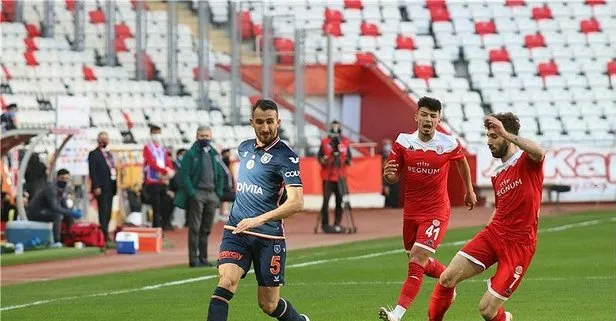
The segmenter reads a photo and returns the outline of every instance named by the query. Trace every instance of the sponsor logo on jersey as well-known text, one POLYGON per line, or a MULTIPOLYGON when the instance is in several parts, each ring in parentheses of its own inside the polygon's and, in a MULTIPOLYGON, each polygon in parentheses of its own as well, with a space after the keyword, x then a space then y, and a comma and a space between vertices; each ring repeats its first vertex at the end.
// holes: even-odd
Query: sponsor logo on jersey
POLYGON ((249 184, 242 182, 241 182, 237 184, 237 192, 243 192, 247 193, 263 195, 263 191, 261 187, 253 184, 249 184))
POLYGON ((434 240, 430 239, 429 239, 425 241, 425 245, 430 246, 428 247, 434 248, 434 240))
POLYGON ((440 221, 438 219, 434 219, 432 223, 433 226, 438 227, 440 226, 440 221))
POLYGON ((219 259, 229 259, 238 260, 238 261, 242 259, 243 255, 237 252, 233 251, 221 251, 219 255, 219 259))
POLYGON ((496 196, 499 197, 504 195, 510 191, 522 185, 522 181, 521 178, 518 179, 512 182, 510 180, 506 180, 500 184, 500 189, 496 191, 496 196))
POLYGON ((292 163, 296 164, 299 163, 299 157, 289 157, 289 159, 292 163))
POLYGON ((284 177, 290 178, 291 177, 299 177, 300 175, 300 171, 289 171, 284 173, 284 177))
POLYGON ((246 164, 246 168, 250 170, 250 169, 254 168, 255 164, 255 161, 251 159, 252 160, 248 160, 248 162, 246 164))
POLYGON ((522 274, 523 270, 523 267, 519 265, 517 266, 516 266, 515 270, 515 274, 522 274))
POLYGON ((440 168, 430 168, 420 167, 408 166, 408 171, 412 173, 424 174, 429 175, 434 175, 439 173, 440 172, 440 168))
POLYGON ((281 251, 281 246, 277 244, 275 245, 274 245, 273 249, 276 254, 279 254, 281 251))
POLYGON ((268 153, 264 153, 261 158, 260 160, 262 164, 266 164, 270 162, 273 156, 274 155, 272 155, 268 153))
POLYGON ((280 280, 280 276, 274 276, 273 278, 274 282, 279 282, 280 280))
POLYGON ((241 153, 241 157, 245 157, 249 154, 247 153, 249 152, 245 151, 241 153))
POLYGON ((506 296, 511 296, 513 292, 514 291, 510 288, 509 288, 504 291, 506 296))

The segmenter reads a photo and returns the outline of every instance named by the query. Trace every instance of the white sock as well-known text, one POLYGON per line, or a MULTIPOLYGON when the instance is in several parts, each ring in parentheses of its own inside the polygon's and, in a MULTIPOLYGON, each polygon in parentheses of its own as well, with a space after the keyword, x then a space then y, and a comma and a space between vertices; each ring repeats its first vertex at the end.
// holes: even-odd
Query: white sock
POLYGON ((393 315, 400 319, 402 318, 406 311, 407 310, 403 307, 399 305, 398 304, 392 312, 393 315))

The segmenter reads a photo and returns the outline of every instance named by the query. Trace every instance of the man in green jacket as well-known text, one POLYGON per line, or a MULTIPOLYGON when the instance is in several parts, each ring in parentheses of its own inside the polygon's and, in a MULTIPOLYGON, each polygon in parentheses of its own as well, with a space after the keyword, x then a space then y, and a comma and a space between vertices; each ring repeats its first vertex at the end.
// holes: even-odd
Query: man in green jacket
POLYGON ((220 204, 219 197, 223 194, 223 190, 226 183, 224 165, 218 153, 210 144, 212 137, 211 129, 207 127, 199 127, 197 130, 196 141, 182 158, 178 182, 179 188, 175 200, 175 206, 187 210, 187 223, 189 230, 188 236, 189 254, 189 267, 209 267, 214 265, 207 260, 207 245, 216 210, 220 204))

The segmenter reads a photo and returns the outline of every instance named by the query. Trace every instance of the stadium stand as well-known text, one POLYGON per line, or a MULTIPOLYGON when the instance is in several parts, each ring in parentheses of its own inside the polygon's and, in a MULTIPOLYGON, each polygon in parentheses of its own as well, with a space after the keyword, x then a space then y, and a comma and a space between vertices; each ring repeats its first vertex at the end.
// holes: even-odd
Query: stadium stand
MULTIPOLYGON (((612 145, 615 138, 616 120, 616 4, 612 1, 517 1, 505 0, 464 2, 460 1, 403 0, 399 1, 369 1, 333 0, 328 1, 296 0, 282 3, 271 1, 251 2, 240 15, 245 27, 242 32, 244 38, 259 38, 264 12, 280 16, 274 22, 277 50, 281 52, 293 47, 294 24, 309 28, 321 28, 322 32, 311 33, 306 41, 307 50, 314 54, 305 58, 312 63, 326 63, 326 34, 335 37, 335 60, 342 63, 368 63, 376 59, 381 68, 415 99, 425 94, 437 97, 445 102, 444 115, 449 126, 471 143, 483 141, 482 115, 493 112, 514 111, 523 118, 523 134, 546 143, 562 141, 580 141, 612 145)), ((213 3, 214 21, 225 24, 226 6, 213 3)))
MULTIPOLYGON (((105 59, 105 1, 86 1, 87 22, 85 32, 85 51, 79 52, 70 50, 74 35, 73 15, 74 5, 72 1, 54 1, 56 16, 55 34, 53 38, 41 38, 41 24, 43 17, 43 2, 24 2, 24 23, 10 22, 11 1, 4 1, 1 26, 3 39, 2 80, 3 87, 1 103, 3 108, 10 103, 16 103, 20 106, 19 119, 21 128, 51 128, 55 125, 54 99, 55 95, 85 95, 90 99, 92 130, 88 131, 88 136, 94 141, 98 130, 107 130, 112 144, 131 143, 143 143, 149 138, 148 123, 162 125, 164 138, 167 143, 176 146, 193 142, 195 129, 200 125, 212 126, 216 134, 215 139, 221 148, 234 148, 243 140, 252 136, 251 128, 247 126, 230 126, 227 120, 231 112, 229 97, 230 91, 230 82, 211 78, 209 84, 209 95, 213 108, 210 112, 197 109, 198 87, 195 79, 198 56, 193 47, 193 34, 188 26, 180 24, 178 28, 178 50, 179 77, 184 96, 166 96, 164 90, 166 75, 167 54, 166 49, 167 13, 163 11, 147 11, 146 81, 135 81, 135 64, 136 46, 134 37, 136 15, 133 1, 116 1, 115 46, 118 66, 101 66, 105 59)), ((210 51, 209 74, 213 74, 216 63, 229 64, 229 58, 226 53, 210 51)), ((293 116, 286 110, 280 113, 286 124, 285 129, 291 142, 294 137, 293 116)), ((242 121, 247 122, 250 111, 250 101, 248 96, 242 96, 240 112, 242 121)), ((305 129, 311 142, 319 144, 320 132, 314 125, 308 124, 305 129)), ((42 150, 49 152, 54 149, 55 139, 49 136, 41 146, 42 150)))

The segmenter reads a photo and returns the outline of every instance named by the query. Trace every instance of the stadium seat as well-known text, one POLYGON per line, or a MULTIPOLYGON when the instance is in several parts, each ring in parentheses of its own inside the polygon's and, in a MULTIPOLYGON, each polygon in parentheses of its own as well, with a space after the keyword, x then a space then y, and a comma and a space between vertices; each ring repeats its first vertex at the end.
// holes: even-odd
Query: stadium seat
POLYGON ((524 37, 524 44, 526 48, 530 48, 543 47, 545 46, 545 41, 543 36, 540 32, 535 34, 531 34, 524 37))
POLYGON ((413 68, 413 72, 415 76, 415 77, 427 80, 430 78, 434 77, 434 71, 431 65, 426 65, 414 64, 413 68))
POLYGON ((580 31, 586 34, 602 31, 599 22, 594 18, 589 18, 591 19, 587 19, 580 21, 580 31))
POLYGON ((532 19, 537 20, 548 19, 552 19, 552 14, 550 8, 546 6, 542 6, 540 7, 536 7, 532 8, 532 19))
POLYGON ((555 62, 552 61, 548 62, 538 63, 538 74, 542 77, 544 77, 552 75, 558 75, 558 67, 555 62))
POLYGON ((500 49, 496 49, 490 50, 489 57, 490 62, 506 62, 510 61, 508 52, 506 48, 502 48, 500 49))
POLYGON ((431 12, 430 13, 431 21, 434 22, 445 21, 449 21, 450 19, 449 13, 447 7, 443 6, 434 6, 427 9, 431 12))
POLYGON ((480 35, 493 34, 497 32, 495 23, 492 21, 488 21, 486 22, 476 22, 475 25, 475 32, 480 35))
POLYGON ((373 23, 363 22, 360 27, 361 33, 361 35, 368 36, 379 36, 380 34, 379 30, 377 25, 373 23))

